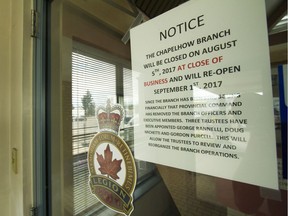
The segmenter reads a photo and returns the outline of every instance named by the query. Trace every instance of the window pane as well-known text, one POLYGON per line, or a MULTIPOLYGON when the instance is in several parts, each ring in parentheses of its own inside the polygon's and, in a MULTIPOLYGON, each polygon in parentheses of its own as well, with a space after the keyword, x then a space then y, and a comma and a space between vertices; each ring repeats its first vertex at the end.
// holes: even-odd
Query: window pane
POLYGON ((87 152, 89 147, 89 143, 92 137, 97 133, 98 129, 97 121, 95 115, 96 106, 105 104, 108 98, 116 98, 116 75, 115 77, 116 69, 115 65, 97 59, 75 49, 72 54, 72 117, 73 121, 72 125, 73 159, 73 182, 74 204, 74 215, 83 215, 83 213, 93 209, 97 209, 99 202, 90 191, 89 184, 89 173, 87 165, 87 152))
MULTIPOLYGON (((137 127, 138 121, 137 116, 133 116, 133 110, 135 105, 135 101, 133 101, 133 87, 132 76, 132 72, 131 70, 127 68, 123 68, 123 81, 124 103, 124 107, 126 116, 125 119, 125 125, 124 130, 122 134, 123 138, 133 151, 134 145, 134 127, 137 127)), ((151 163, 143 161, 137 160, 135 160, 137 169, 137 173, 138 181, 144 180, 146 176, 147 178, 152 173, 155 168, 155 165, 151 163)))

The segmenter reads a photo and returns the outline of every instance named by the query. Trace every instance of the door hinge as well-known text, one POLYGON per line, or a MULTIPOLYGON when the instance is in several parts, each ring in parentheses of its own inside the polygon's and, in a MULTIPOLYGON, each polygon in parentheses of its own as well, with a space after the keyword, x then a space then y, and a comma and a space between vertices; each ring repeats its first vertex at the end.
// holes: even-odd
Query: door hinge
POLYGON ((36 207, 31 207, 30 210, 30 216, 37 216, 38 214, 38 208, 36 207))
POLYGON ((32 9, 31 12, 31 37, 36 38, 38 37, 39 20, 39 15, 37 11, 32 9))

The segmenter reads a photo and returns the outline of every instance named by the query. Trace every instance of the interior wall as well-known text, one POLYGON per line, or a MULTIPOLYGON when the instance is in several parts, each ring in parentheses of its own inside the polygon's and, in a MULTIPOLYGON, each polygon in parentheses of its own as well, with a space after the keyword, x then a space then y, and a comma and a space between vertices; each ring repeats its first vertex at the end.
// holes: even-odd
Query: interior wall
POLYGON ((64 5, 65 9, 63 12, 63 34, 67 37, 75 39, 88 45, 96 47, 101 50, 111 53, 116 56, 129 60, 131 59, 130 47, 121 42, 121 37, 115 33, 109 30, 95 20, 86 16, 80 10, 75 8, 67 3, 64 5))
POLYGON ((156 185, 139 199, 134 202, 134 210, 131 214, 131 216, 164 216, 171 215, 175 216, 179 215, 178 211, 177 211, 172 199, 164 183, 162 181, 156 185))
POLYGON ((1 100, 0 111, 0 120, 1 118, 0 131, 1 142, 0 151, 0 203, 1 215, 11 215, 16 216, 29 215, 30 208, 32 204, 32 144, 32 72, 32 41, 30 37, 30 13, 32 4, 30 0, 0 1, 0 27, 1 31, 0 38, 0 59, 1 63, 0 96, 1 100), (17 174, 12 169, 12 164, 11 153, 13 148, 17 149, 17 174))
POLYGON ((11 29, 10 25, 11 21, 11 1, 0 1, 0 27, 1 31, 0 38, 0 63, 1 67, 0 74, 1 77, 0 82, 0 96, 1 100, 0 107, 0 135, 1 139, 0 152, 0 204, 1 214, 6 215, 10 215, 10 198, 11 196, 10 191, 11 187, 10 182, 10 163, 7 162, 10 161, 9 152, 10 154, 10 136, 9 138, 10 130, 10 67, 10 35, 11 29))
POLYGON ((156 165, 172 197, 181 215, 185 216, 192 215, 211 216, 209 215, 218 216, 222 216, 227 215, 227 211, 226 207, 220 205, 215 202, 215 198, 216 190, 214 186, 214 181, 210 178, 202 178, 200 181, 197 177, 196 173, 190 172, 183 170, 175 168, 165 166, 161 165, 156 165))

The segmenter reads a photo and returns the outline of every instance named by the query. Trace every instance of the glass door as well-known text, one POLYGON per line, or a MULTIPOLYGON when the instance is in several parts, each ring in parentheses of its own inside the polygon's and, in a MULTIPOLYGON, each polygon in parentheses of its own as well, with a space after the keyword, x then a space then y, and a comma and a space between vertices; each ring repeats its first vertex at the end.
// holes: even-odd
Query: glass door
MULTIPOLYGON (((91 189, 91 172, 89 164, 89 153, 94 139, 101 131, 98 109, 107 107, 108 100, 111 105, 120 104, 124 111, 123 121, 119 125, 119 132, 117 137, 125 142, 133 155, 135 145, 140 145, 134 141, 134 130, 139 124, 139 119, 133 114, 139 99, 133 95, 133 78, 131 68, 131 58, 129 36, 129 28, 147 20, 129 0, 53 0, 49 5, 49 18, 50 32, 48 36, 49 46, 49 73, 47 77, 48 92, 47 101, 47 142, 48 162, 47 166, 48 176, 47 208, 50 215, 60 216, 73 215, 77 216, 88 215, 118 215, 122 214, 103 205, 103 200, 97 198, 91 189)), ((278 73, 273 64, 272 79, 275 101, 275 113, 280 186, 279 190, 272 190, 265 188, 197 173, 139 160, 135 160, 137 175, 136 187, 133 196, 134 209, 131 215, 141 216, 152 215, 158 216, 197 215, 244 216, 253 215, 258 216, 287 215, 287 179, 282 178, 281 146, 278 101, 278 73)), ((120 160, 117 154, 112 155, 116 150, 105 146, 101 154, 97 152, 95 162, 100 164, 101 156, 115 158, 116 162, 120 160)), ((104 185, 111 180, 111 173, 104 177, 105 181, 93 179, 96 183, 104 185)), ((152 5, 151 1, 134 1, 143 7, 147 4, 152 5)), ((157 10, 156 6, 165 5, 161 0, 151 8, 157 10)), ((119 186, 111 185, 110 189, 117 191, 119 186)), ((94 169, 102 170, 100 166, 94 169)), ((125 197, 122 192, 120 196, 125 197)))
MULTIPOLYGON (((127 1, 96 1, 54 0, 51 4, 51 72, 49 78, 49 107, 50 111, 49 122, 49 148, 51 164, 51 174, 48 180, 51 182, 50 207, 52 215, 117 215, 117 211, 113 211, 108 208, 92 193, 88 160, 89 147, 94 136, 100 132, 97 110, 101 107, 106 107, 109 100, 111 105, 120 104, 123 108, 125 114, 119 128, 118 137, 126 143, 133 155, 134 141, 133 127, 137 125, 137 119, 133 114, 135 99, 132 94, 133 88, 131 66, 130 45, 123 42, 122 39, 138 15, 133 6, 127 1)), ((136 160, 137 179, 133 197, 134 205, 133 214, 151 215, 153 211, 160 215, 164 212, 178 212, 172 199, 154 164, 136 160), (154 200, 153 208, 147 207, 152 204, 146 203, 147 199, 154 200)), ((129 183, 129 175, 125 181, 129 183)), ((107 182, 110 178, 103 177, 107 182)), ((116 189, 115 184, 110 190, 116 189)))

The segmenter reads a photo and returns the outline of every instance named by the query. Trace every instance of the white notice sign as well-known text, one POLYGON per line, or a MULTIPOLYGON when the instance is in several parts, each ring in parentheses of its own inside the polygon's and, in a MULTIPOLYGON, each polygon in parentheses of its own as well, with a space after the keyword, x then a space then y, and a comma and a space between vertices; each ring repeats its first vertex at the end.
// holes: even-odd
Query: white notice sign
POLYGON ((190 1, 158 17, 136 27, 131 30, 131 42, 134 96, 135 102, 135 114, 134 118, 138 120, 135 127, 135 157, 138 159, 210 175, 270 188, 278 189, 276 151, 272 96, 270 72, 270 65, 264 0, 205 0, 201 1, 190 1))

